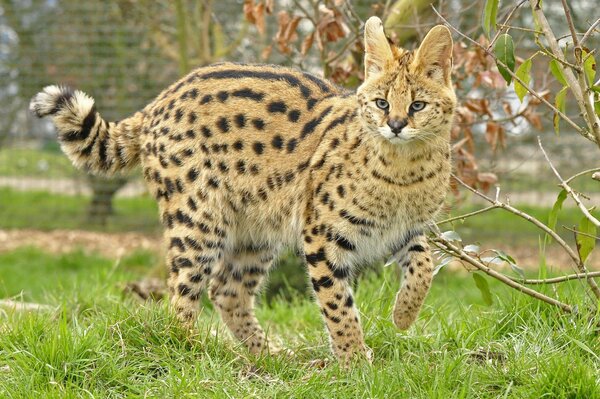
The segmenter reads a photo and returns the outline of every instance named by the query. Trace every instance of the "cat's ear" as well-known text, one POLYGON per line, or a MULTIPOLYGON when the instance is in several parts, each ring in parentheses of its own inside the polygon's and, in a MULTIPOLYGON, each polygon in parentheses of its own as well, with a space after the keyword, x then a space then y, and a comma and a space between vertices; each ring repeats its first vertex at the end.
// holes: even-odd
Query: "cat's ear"
POLYGON ((451 85, 452 53, 453 42, 449 29, 442 25, 437 25, 429 31, 416 52, 414 61, 416 69, 430 78, 448 86, 451 85))
POLYGON ((375 75, 382 73, 386 64, 394 59, 391 48, 387 38, 384 33, 382 21, 377 17, 370 17, 365 24, 364 33, 365 55, 365 80, 375 75))

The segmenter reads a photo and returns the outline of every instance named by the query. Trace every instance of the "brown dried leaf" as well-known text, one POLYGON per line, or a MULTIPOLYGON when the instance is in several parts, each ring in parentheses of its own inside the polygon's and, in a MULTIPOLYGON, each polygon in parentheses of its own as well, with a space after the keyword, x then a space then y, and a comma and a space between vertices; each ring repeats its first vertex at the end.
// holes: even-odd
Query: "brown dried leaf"
POLYGON ((317 31, 320 37, 329 42, 334 42, 346 36, 346 34, 349 30, 343 20, 342 16, 337 9, 331 9, 322 4, 319 6, 320 18, 317 24, 317 31))
POLYGON ((294 16, 289 22, 286 27, 284 35, 284 38, 288 43, 294 41, 297 37, 296 30, 300 21, 302 20, 302 16, 294 16))
POLYGON ((312 46, 314 39, 315 35, 315 31, 313 31, 310 35, 306 36, 302 43, 301 48, 301 53, 303 56, 307 56, 306 55, 312 46))
POLYGON ((254 0, 244 0, 243 9, 244 16, 247 21, 255 25, 256 21, 254 14, 254 0))
POLYGON ((275 40, 277 43, 279 51, 285 54, 290 53, 291 49, 288 47, 288 43, 285 37, 286 30, 290 22, 290 16, 288 12, 283 10, 278 13, 277 17, 278 21, 278 30, 275 36, 275 40))
POLYGON ((509 102, 505 101, 503 101, 502 106, 504 111, 507 116, 511 116, 513 114, 512 109, 512 108, 509 102))
POLYGON ((263 60, 267 60, 270 57, 272 50, 273 47, 272 44, 263 49, 261 53, 261 57, 263 60))
POLYGON ((253 12, 254 18, 256 22, 255 23, 256 26, 258 31, 261 35, 264 35, 265 31, 265 4, 261 2, 254 7, 253 12))
POLYGON ((500 127, 498 123, 489 121, 491 122, 487 122, 486 127, 485 138, 488 143, 492 148, 493 151, 496 151, 497 147, 498 138, 500 127))
POLYGON ((494 173, 486 172, 479 172, 481 173, 477 173, 477 182, 479 183, 479 187, 484 191, 488 191, 491 186, 497 183, 498 179, 496 175, 494 173))
POLYGON ((502 76, 498 71, 494 70, 481 71, 483 72, 478 73, 478 77, 480 77, 483 84, 493 89, 502 89, 506 87, 506 82, 502 76))
POLYGON ((274 9, 274 0, 266 0, 265 3, 265 10, 268 15, 272 14, 274 9))
POLYGON ((543 130, 543 126, 540 115, 536 112, 530 109, 527 109, 525 113, 523 115, 529 123, 533 126, 538 130, 543 130))

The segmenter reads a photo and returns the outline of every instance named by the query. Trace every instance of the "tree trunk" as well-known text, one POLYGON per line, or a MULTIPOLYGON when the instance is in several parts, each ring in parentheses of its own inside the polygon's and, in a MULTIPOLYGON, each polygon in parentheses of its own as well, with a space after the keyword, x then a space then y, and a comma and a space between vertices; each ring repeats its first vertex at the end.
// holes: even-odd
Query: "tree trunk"
POLYGON ((113 202, 113 198, 117 191, 127 183, 127 179, 122 177, 109 179, 90 175, 88 178, 88 182, 93 192, 92 199, 88 207, 86 219, 88 223, 102 226, 106 226, 108 219, 108 217, 114 214, 113 202))

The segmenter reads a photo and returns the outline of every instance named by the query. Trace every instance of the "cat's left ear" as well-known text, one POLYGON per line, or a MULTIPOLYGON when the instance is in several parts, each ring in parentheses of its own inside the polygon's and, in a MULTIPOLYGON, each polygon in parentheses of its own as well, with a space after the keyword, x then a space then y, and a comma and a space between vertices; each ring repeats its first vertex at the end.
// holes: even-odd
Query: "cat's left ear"
POLYGON ((429 78, 451 87, 452 52, 453 44, 451 34, 448 28, 442 25, 437 25, 430 30, 422 42, 416 53, 414 64, 417 71, 424 74, 429 78))
POLYGON ((393 56, 391 48, 387 38, 384 33, 382 21, 377 17, 370 17, 365 24, 364 32, 365 54, 365 80, 370 78, 383 72, 386 65, 393 60, 393 56))

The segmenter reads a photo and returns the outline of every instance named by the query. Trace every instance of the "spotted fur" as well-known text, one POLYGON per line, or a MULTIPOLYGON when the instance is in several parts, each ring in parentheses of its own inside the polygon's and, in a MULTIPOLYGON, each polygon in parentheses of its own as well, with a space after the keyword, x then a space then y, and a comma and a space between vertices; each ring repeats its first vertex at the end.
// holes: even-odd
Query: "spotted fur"
POLYGON ((141 163, 145 181, 158 202, 168 248, 167 259, 172 306, 184 322, 193 323, 199 309, 199 299, 205 288, 233 334, 256 353, 271 347, 254 314, 254 298, 279 251, 285 246, 300 248, 306 260, 310 281, 330 335, 333 352, 344 361, 358 354, 367 354, 350 280, 358 265, 377 260, 391 252, 402 253, 405 278, 396 300, 392 319, 399 328, 408 328, 417 316, 432 279, 432 260, 423 229, 440 208, 446 194, 450 170, 449 133, 456 100, 449 77, 452 42, 448 30, 441 26, 433 28, 415 53, 389 46, 378 18, 371 18, 365 26, 365 80, 356 93, 344 92, 327 81, 295 70, 272 66, 225 63, 197 69, 168 88, 140 112, 120 122, 106 122, 95 109, 94 101, 84 93, 50 85, 32 100, 31 109, 39 116, 52 116, 62 148, 76 165, 91 172, 109 174, 141 163), (415 100, 427 102, 423 110, 416 112, 410 106, 415 100), (377 99, 387 100, 387 110, 377 106, 377 99))

